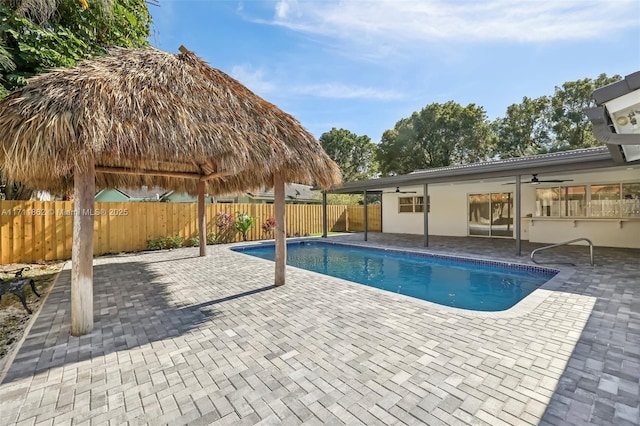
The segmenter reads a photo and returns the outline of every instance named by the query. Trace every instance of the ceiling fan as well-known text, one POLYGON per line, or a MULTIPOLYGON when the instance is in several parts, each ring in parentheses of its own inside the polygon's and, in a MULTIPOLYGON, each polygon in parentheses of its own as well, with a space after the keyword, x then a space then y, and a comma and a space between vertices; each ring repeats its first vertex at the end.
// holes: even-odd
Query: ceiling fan
MULTIPOLYGON (((531 175, 533 176, 529 182, 532 185, 537 185, 541 183, 560 183, 569 181, 573 181, 573 179, 561 179, 541 180, 537 178, 538 174, 536 173, 531 175)), ((515 184, 515 182, 512 182, 508 183, 503 184, 505 185, 510 185, 515 184)), ((526 181, 523 181, 523 183, 527 183, 526 181)))
POLYGON ((388 193, 405 194, 416 193, 416 191, 400 191, 399 186, 398 188, 397 186, 395 191, 385 192, 383 193, 388 193))

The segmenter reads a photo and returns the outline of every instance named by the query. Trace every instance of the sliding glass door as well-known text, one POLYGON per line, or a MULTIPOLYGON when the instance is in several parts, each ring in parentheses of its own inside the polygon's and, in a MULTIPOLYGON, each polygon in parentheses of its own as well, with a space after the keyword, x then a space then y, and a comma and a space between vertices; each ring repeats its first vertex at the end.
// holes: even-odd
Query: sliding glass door
POLYGON ((468 207, 469 211, 468 222, 468 235, 473 236, 506 237, 513 237, 513 193, 485 193, 483 194, 469 194, 468 199, 468 207))

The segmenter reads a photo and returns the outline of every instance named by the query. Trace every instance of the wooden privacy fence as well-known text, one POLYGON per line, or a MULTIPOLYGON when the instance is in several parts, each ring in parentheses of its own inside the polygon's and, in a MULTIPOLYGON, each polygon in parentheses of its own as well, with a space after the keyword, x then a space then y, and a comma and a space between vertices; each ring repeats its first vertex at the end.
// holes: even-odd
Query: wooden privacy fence
MULTIPOLYGON (((94 255, 146 250, 148 240, 164 237, 179 236, 188 239, 198 235, 197 222, 197 204, 187 203, 122 202, 118 203, 96 203, 94 211, 94 255)), ((69 259, 71 255, 73 229, 74 203, 59 201, 52 202, 34 201, 0 201, 0 264, 15 263, 26 263, 49 260, 69 259)), ((219 211, 231 214, 245 213, 257 219, 248 234, 248 240, 273 239, 273 233, 263 233, 262 224, 275 213, 271 204, 206 204, 207 233, 216 232, 216 218, 219 211)), ((303 236, 322 232, 322 205, 286 205, 287 236, 303 236)), ((357 220, 358 213, 349 213, 350 207, 339 205, 328 205, 327 210, 328 231, 358 231, 358 225, 346 223, 350 214, 357 220)), ((369 231, 380 230, 373 226, 380 215, 374 206, 369 207, 369 231)), ((241 241, 241 234, 236 234, 236 241, 241 241)))
MULTIPOLYGON (((350 206, 346 206, 347 214, 346 212, 347 220, 347 227, 346 231, 353 232, 364 232, 364 206, 348 205, 350 206)), ((368 226, 368 230, 374 232, 382 232, 382 227, 381 204, 373 204, 367 206, 368 226)))

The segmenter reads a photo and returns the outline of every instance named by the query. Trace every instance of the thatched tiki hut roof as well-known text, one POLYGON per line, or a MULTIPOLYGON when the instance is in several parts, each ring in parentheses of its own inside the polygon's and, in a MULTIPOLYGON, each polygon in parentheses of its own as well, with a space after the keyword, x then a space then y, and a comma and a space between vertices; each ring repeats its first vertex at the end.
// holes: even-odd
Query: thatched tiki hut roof
MULTIPOLYGON (((339 169, 317 142, 293 117, 253 93, 233 78, 211 67, 183 47, 178 55, 150 49, 115 49, 109 56, 85 61, 71 69, 58 69, 31 79, 27 85, 0 101, 0 170, 4 177, 42 190, 67 191, 74 187, 77 211, 92 209, 95 186, 104 187, 154 185, 198 195, 201 202, 205 193, 220 194, 275 186, 276 202, 281 194, 282 208, 276 207, 280 227, 277 233, 277 251, 281 258, 284 250, 284 181, 313 184, 325 189, 341 181, 339 169)), ((74 223, 72 291, 72 329, 76 335, 91 331, 93 324, 92 309, 92 237, 93 217, 77 214, 74 223), (84 324, 75 326, 74 310, 82 312, 84 324), (74 297, 74 290, 83 297, 74 297)), ((284 257, 276 266, 276 284, 284 284, 284 257)), ((200 208, 201 255, 204 255, 204 204, 200 208)))
POLYGON ((115 49, 110 56, 83 62, 74 68, 57 70, 32 78, 27 86, 13 93, 0 102, 1 153, 2 172, 6 177, 40 189, 62 191, 72 189, 74 170, 85 169, 89 158, 95 162, 98 187, 156 185, 171 189, 196 193, 198 180, 192 176, 235 176, 207 180, 206 191, 214 194, 272 187, 274 172, 283 172, 286 181, 313 184, 326 188, 340 181, 339 169, 324 152, 317 141, 291 116, 253 93, 237 81, 221 71, 212 68, 188 51, 176 55, 151 49, 115 49), (128 173, 137 172, 165 172, 165 176, 128 173))

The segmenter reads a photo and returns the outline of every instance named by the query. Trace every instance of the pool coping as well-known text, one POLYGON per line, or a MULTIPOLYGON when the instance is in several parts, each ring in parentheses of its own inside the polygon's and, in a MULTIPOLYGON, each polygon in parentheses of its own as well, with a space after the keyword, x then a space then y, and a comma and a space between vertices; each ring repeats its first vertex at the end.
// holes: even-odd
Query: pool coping
MULTIPOLYGON (((462 256, 455 254, 447 254, 432 251, 427 248, 409 248, 391 247, 374 243, 343 242, 325 240, 319 241, 320 237, 303 237, 287 239, 287 244, 309 241, 313 241, 336 245, 373 249, 398 253, 426 255, 442 259, 460 259, 474 261, 484 264, 490 264, 512 266, 531 271, 558 271, 555 275, 539 287, 510 308, 502 311, 475 311, 448 306, 410 296, 384 290, 328 275, 289 265, 287 267, 339 280, 350 285, 381 293, 399 301, 405 301, 410 300, 417 303, 423 303, 431 309, 435 309, 437 313, 453 314, 476 318, 512 318, 527 315, 531 313, 556 291, 561 291, 562 286, 566 284, 575 272, 575 268, 567 267, 544 267, 536 265, 494 259, 482 256, 462 256)), ((233 248, 246 247, 275 246, 274 240, 237 243, 227 247, 226 249, 237 254, 243 253, 233 248)), ((273 261, 253 256, 251 258, 273 264, 273 261)))

